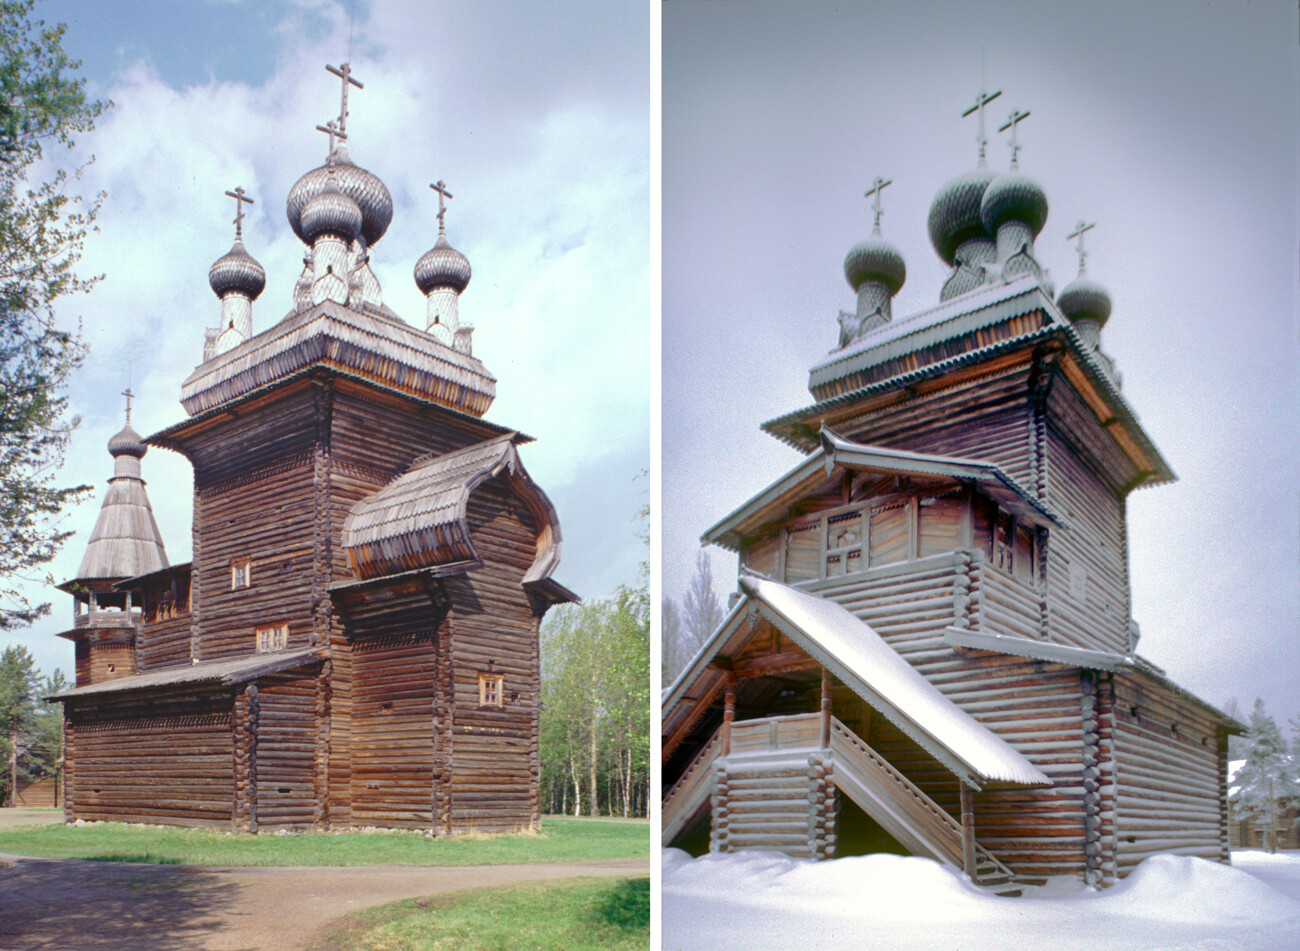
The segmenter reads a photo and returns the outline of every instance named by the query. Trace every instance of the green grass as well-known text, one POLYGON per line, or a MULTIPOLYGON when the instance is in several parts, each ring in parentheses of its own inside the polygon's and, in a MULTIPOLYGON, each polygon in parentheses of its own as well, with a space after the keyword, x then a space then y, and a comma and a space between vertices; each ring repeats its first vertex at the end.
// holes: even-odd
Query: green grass
POLYGON ((357 914, 345 929, 332 935, 330 951, 593 951, 645 951, 649 946, 649 878, 581 879, 557 883, 537 883, 475 893, 466 897, 441 900, 412 899, 357 914))
POLYGON ((162 864, 260 866, 452 865, 538 863, 646 857, 649 853, 649 825, 642 823, 590 821, 545 817, 541 834, 452 837, 433 840, 417 833, 307 833, 288 835, 237 836, 209 830, 146 827, 109 823, 77 827, 60 824, 26 827, 0 832, 0 851, 28 855, 162 864))

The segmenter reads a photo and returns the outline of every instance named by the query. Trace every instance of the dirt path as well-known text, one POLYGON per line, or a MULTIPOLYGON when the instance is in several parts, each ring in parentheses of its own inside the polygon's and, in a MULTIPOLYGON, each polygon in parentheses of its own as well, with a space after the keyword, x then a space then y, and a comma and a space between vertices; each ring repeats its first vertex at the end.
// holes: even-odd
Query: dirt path
POLYGON ((585 876, 613 877, 649 872, 649 859, 519 865, 452 867, 385 866, 348 868, 328 867, 240 868, 144 865, 0 855, 0 950, 45 951, 289 951, 306 947, 319 937, 329 922, 354 911, 410 897, 440 895, 483 887, 585 876))

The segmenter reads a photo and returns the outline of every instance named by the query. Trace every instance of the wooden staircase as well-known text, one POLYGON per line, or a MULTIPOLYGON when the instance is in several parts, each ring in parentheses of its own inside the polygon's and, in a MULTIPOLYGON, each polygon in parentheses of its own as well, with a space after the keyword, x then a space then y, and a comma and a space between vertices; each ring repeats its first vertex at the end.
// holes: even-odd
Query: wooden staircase
MULTIPOLYGON (((912 854, 931 858, 959 872, 965 871, 962 825, 840 721, 832 717, 830 749, 819 749, 819 714, 812 714, 733 723, 731 756, 721 757, 720 731, 702 749, 664 799, 663 816, 664 843, 669 843, 711 809, 712 821, 710 849, 714 851, 751 850, 777 851, 795 857, 828 858, 835 854, 838 791, 853 801, 912 854)), ((973 880, 978 885, 1005 895, 1020 895, 1019 884, 1011 870, 976 842, 973 880)))

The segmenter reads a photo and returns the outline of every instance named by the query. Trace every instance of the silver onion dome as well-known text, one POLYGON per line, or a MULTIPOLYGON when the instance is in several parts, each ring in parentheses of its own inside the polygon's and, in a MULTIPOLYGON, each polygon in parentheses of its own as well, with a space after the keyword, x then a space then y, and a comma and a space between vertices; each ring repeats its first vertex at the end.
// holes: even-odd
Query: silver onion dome
POLYGON ((928 231, 933 246, 941 258, 949 265, 954 264, 956 249, 967 240, 981 236, 989 237, 980 216, 981 203, 986 189, 996 176, 986 168, 977 168, 955 177, 942 186, 932 202, 928 218, 928 231))
POLYGON ((256 299, 264 289, 266 282, 266 275, 264 269, 246 250, 241 240, 237 238, 231 250, 212 264, 209 273, 209 282, 215 294, 220 298, 231 292, 241 293, 251 301, 256 299))
POLYGON ((291 226, 300 239, 307 241, 301 222, 303 212, 308 202, 325 189, 332 167, 337 188, 345 195, 352 199, 360 210, 362 218, 360 233, 367 246, 372 246, 382 238, 392 220, 393 200, 386 186, 372 173, 352 163, 345 147, 340 145, 333 154, 332 162, 307 172, 292 187, 286 203, 286 213, 291 226))
POLYGON ((1088 277, 1085 272, 1065 286, 1057 299, 1057 303, 1064 315, 1072 321, 1083 319, 1093 319, 1099 327, 1105 324, 1111 313, 1112 305, 1110 295, 1104 286, 1088 277))
POLYGON ((310 198, 302 208, 298 226, 300 237, 310 244, 321 234, 333 234, 349 242, 353 240, 361 233, 364 223, 363 213, 356 201, 342 191, 331 181, 327 181, 322 190, 310 198))
POLYGON ((845 278, 856 293, 868 280, 878 281, 887 287, 891 296, 898 293, 906 280, 906 267, 901 253, 893 246, 879 237, 879 232, 875 232, 871 237, 854 245, 847 254, 844 263, 845 278))
POLYGON ((996 233, 998 226, 1006 221, 1012 220, 1021 222, 1028 226, 1036 237, 1040 233, 1048 215, 1048 202, 1044 190, 1035 180, 1016 171, 1012 171, 993 180, 984 191, 980 206, 980 217, 984 227, 991 234, 996 233))
POLYGON ((131 426, 128 422, 123 429, 111 438, 108 444, 108 451, 115 458, 124 455, 133 456, 138 459, 143 457, 147 451, 147 447, 142 438, 131 426))
POLYGON ((448 287, 459 293, 463 292, 470 281, 471 269, 468 259, 447 242, 445 235, 440 234, 434 247, 423 255, 417 262, 414 269, 414 278, 421 292, 427 294, 435 288, 448 287))

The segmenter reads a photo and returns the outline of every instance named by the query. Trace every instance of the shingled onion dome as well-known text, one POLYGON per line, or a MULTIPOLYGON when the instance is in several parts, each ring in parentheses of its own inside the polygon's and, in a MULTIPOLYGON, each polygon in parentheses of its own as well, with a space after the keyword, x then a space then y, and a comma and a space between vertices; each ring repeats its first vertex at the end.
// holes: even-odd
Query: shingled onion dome
POLYGON ((855 319, 856 327, 852 334, 842 334, 842 346, 869 330, 891 319, 891 301, 906 281, 906 266, 901 253, 891 244, 883 240, 878 225, 869 238, 854 245, 847 254, 844 263, 844 271, 847 282, 858 295, 855 319))
POLYGON ((1057 299, 1058 306, 1062 312, 1073 324, 1080 335, 1091 348, 1096 349, 1099 345, 1101 329, 1109 318, 1112 308, 1111 296, 1103 285, 1087 276, 1086 271, 1081 268, 1077 277, 1063 288, 1057 299))
POLYGON ((941 291, 941 300, 946 300, 974 289, 984 283, 986 266, 996 260, 995 246, 990 232, 985 228, 980 212, 984 193, 995 177, 993 172, 982 166, 952 178, 941 187, 932 202, 928 217, 928 231, 933 247, 943 261, 954 268, 941 291))
POLYGON ((985 230, 996 237, 996 258, 1005 280, 1022 273, 1031 273, 1041 277, 1043 272, 1033 255, 1035 238, 1042 230, 1048 215, 1048 202, 1044 190, 1035 180, 1013 168, 1009 173, 999 176, 991 182, 985 191, 981 203, 980 214, 985 230))
POLYGON ((139 460, 143 458, 148 448, 141 437, 127 421, 123 428, 111 438, 107 445, 108 451, 115 461, 115 476, 127 475, 136 478, 140 477, 139 460), (132 470, 124 472, 123 469, 132 470))
POLYGON ((251 306, 265 288, 266 278, 264 269, 246 250, 241 238, 237 237, 231 250, 212 264, 209 273, 209 283, 217 297, 221 300, 221 322, 216 341, 216 352, 225 352, 252 336, 251 306))
POLYGON ((335 187, 354 202, 361 214, 360 236, 369 248, 382 238, 392 220, 393 200, 387 188, 376 176, 352 162, 344 145, 338 145, 325 165, 305 173, 291 188, 286 204, 286 213, 291 226, 300 239, 310 244, 303 221, 305 209, 311 200, 326 190, 332 176, 335 187))

